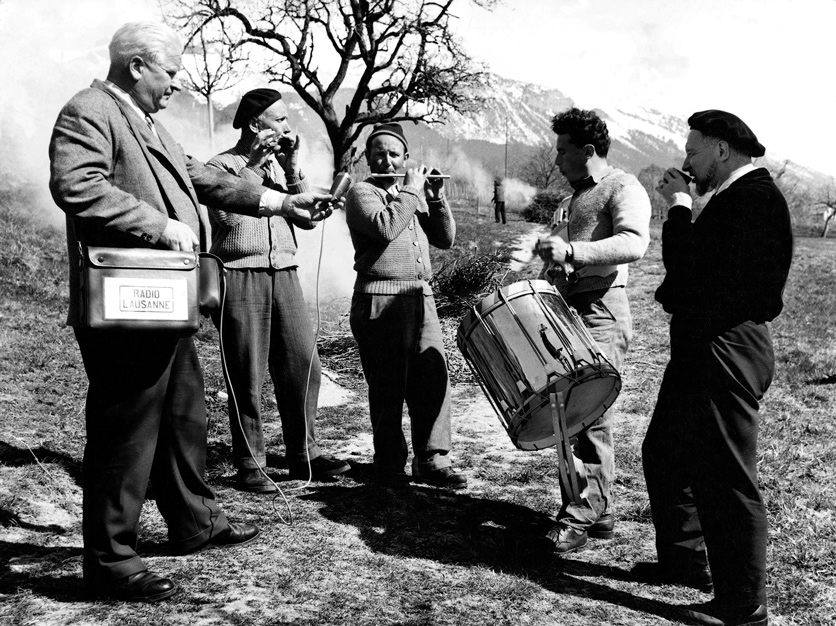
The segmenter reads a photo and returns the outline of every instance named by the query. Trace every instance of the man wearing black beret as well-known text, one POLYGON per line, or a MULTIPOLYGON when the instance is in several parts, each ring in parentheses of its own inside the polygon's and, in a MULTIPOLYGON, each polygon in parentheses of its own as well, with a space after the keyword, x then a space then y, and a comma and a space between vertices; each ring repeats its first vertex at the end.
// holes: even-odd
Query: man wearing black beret
MULTIPOLYGON (((321 365, 315 349, 315 340, 297 273, 295 228, 312 229, 316 225, 311 220, 275 218, 257 220, 209 205, 209 215, 213 225, 211 252, 219 256, 227 269, 227 293, 223 316, 213 317, 224 341, 229 389, 229 412, 237 490, 267 494, 278 489, 265 473, 266 455, 261 407, 262 388, 269 371, 274 385, 290 478, 325 480, 351 469, 345 461, 323 456, 316 440, 314 424, 321 381, 321 365)), ((300 139, 290 128, 287 108, 279 91, 260 87, 244 94, 233 119, 233 128, 242 130, 237 145, 209 160, 208 165, 269 188, 292 194, 302 194, 310 190, 298 162, 300 139)))
POLYGON ((671 315, 671 354, 642 450, 644 470, 656 534, 658 563, 638 563, 632 572, 641 580, 690 586, 715 593, 713 602, 687 607, 685 619, 694 623, 724 626, 767 625, 765 581, 767 528, 765 506, 758 487, 756 455, 759 404, 774 374, 774 357, 768 324, 781 312, 783 291, 791 263, 793 242, 788 205, 766 169, 753 166, 752 159, 766 153, 753 132, 738 116, 711 109, 691 115, 682 169, 693 177, 697 195, 715 192, 699 216, 692 223, 689 185, 677 169, 668 169, 658 188, 671 206, 663 228, 662 247, 666 275, 655 297, 671 315))

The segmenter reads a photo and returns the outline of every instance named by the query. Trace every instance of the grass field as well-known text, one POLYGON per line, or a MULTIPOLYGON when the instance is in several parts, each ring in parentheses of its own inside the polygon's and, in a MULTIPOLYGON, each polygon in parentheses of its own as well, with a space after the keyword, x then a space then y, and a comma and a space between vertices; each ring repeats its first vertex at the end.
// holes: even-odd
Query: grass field
MULTIPOLYGON (((474 385, 455 348, 456 318, 444 322, 455 381, 454 462, 470 477, 469 489, 455 494, 417 485, 401 490, 380 488, 371 481, 371 444, 365 390, 350 337, 342 327, 331 328, 320 343, 324 363, 348 398, 320 409, 317 437, 327 452, 349 459, 353 470, 338 482, 308 486, 288 480, 274 401, 265 393, 269 466, 290 500, 291 524, 283 500, 244 494, 231 489, 230 443, 214 328, 206 324, 196 338, 205 372, 209 417, 209 479, 230 518, 255 522, 264 530, 260 540, 246 547, 179 557, 167 555, 165 527, 152 501, 143 509, 140 552, 153 570, 175 578, 182 590, 169 601, 152 605, 88 601, 81 584, 81 461, 83 454, 85 376, 71 332, 63 326, 66 304, 64 231, 38 225, 25 213, 23 198, 0 201, 4 244, 0 250, 0 563, 0 624, 283 624, 420 625, 547 624, 580 626, 676 624, 676 605, 709 599, 698 592, 676 587, 655 587, 631 582, 626 574, 634 562, 653 559, 653 534, 641 470, 640 446, 667 358, 667 318, 652 296, 663 275, 657 225, 648 255, 630 268, 635 339, 627 362, 617 420, 616 537, 610 541, 591 541, 588 548, 562 559, 551 556, 539 541, 557 504, 555 451, 523 452, 515 450, 478 387, 474 385)), ((836 624, 836 529, 834 493, 836 481, 836 240, 800 239, 785 296, 786 310, 773 324, 778 374, 763 403, 759 466, 770 522, 768 587, 772 625, 836 624)), ((462 210, 456 213, 459 229, 457 250, 433 258, 436 267, 460 252, 508 251, 534 227, 513 217, 507 226, 496 226, 489 217, 462 210)), ((504 284, 529 276, 531 270, 503 275, 504 284)))

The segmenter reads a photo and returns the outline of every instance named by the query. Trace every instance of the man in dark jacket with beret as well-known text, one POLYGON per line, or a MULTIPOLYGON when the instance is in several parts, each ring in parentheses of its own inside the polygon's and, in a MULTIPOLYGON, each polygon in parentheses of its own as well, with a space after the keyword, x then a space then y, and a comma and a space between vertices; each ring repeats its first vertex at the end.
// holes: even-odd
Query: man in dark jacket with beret
POLYGON ((759 403, 770 384, 774 373, 774 354, 767 324, 783 310, 782 294, 792 259, 792 233, 787 203, 766 169, 754 167, 752 159, 766 152, 749 127, 736 116, 713 109, 691 115, 683 170, 693 177, 697 194, 715 193, 696 220, 691 221, 691 198, 686 180, 676 169, 668 169, 658 189, 672 206, 663 228, 663 259, 667 274, 655 297, 671 315, 671 354, 642 450, 644 467, 656 537, 658 563, 638 563, 633 571, 638 579, 715 590, 713 602, 688 607, 685 618, 693 623, 730 626, 767 624, 765 581, 767 526, 765 507, 758 486, 756 455, 759 403))

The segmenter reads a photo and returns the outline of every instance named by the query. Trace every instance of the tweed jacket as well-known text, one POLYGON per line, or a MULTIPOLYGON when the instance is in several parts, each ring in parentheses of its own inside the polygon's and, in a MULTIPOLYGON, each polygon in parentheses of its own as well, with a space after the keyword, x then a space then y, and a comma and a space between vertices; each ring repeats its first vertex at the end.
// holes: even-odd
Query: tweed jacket
POLYGON ((87 245, 121 247, 156 247, 170 217, 190 225, 198 234, 202 250, 207 250, 211 238, 208 215, 201 203, 211 203, 241 213, 256 216, 264 187, 208 167, 187 155, 159 122, 155 122, 156 136, 135 111, 110 92, 102 81, 95 80, 91 87, 76 94, 62 109, 55 124, 49 147, 51 168, 49 186, 54 200, 67 217, 67 239, 69 260, 70 304, 67 324, 75 326, 80 322, 77 295, 79 287, 79 242, 87 245))

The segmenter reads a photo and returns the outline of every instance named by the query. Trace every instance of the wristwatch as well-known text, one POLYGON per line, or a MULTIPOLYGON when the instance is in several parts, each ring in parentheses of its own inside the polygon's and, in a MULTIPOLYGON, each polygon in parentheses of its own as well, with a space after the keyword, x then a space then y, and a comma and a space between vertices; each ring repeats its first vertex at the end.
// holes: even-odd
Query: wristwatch
POLYGON ((565 257, 565 262, 568 264, 573 265, 574 263, 574 251, 571 242, 568 246, 565 257))

